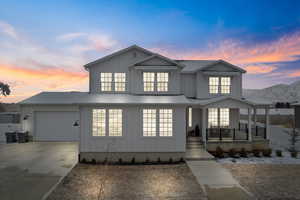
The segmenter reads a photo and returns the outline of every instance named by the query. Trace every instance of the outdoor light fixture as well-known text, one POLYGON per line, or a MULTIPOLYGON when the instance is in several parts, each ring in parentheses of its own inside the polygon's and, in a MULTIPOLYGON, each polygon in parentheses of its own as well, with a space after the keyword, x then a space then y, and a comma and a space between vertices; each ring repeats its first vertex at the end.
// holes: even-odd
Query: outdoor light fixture
POLYGON ((79 120, 76 120, 73 125, 74 127, 78 127, 79 125, 79 120))
POLYGON ((23 120, 27 120, 29 117, 29 115, 25 115, 23 119, 23 120))

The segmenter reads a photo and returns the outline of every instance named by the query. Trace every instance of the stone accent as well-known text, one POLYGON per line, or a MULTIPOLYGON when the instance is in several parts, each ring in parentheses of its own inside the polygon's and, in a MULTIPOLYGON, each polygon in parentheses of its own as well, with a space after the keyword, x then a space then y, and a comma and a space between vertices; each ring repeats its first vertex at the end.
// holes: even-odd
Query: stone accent
POLYGON ((228 151, 232 148, 239 150, 242 148, 245 148, 247 152, 248 151, 252 151, 254 149, 261 149, 259 150, 268 149, 269 147, 269 140, 258 140, 256 141, 231 141, 213 142, 208 142, 207 145, 207 151, 212 152, 214 152, 218 146, 222 148, 224 151, 228 151))
POLYGON ((135 163, 156 162, 160 161, 163 162, 169 162, 171 158, 172 162, 176 162, 181 161, 183 158, 184 160, 185 152, 81 152, 79 156, 79 161, 82 162, 84 158, 87 162, 91 162, 94 160, 100 163, 105 161, 110 162, 119 162, 120 159, 122 159, 122 162, 126 163, 126 162, 130 163, 134 159, 135 163))

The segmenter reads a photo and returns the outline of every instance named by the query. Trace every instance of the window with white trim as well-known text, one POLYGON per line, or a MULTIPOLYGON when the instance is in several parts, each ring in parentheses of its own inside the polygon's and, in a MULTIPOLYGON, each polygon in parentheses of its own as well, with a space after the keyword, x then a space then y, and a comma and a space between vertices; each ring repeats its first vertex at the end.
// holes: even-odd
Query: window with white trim
POLYGON ((209 108, 208 111, 208 126, 209 128, 213 128, 218 127, 218 108, 209 108))
POLYGON ((173 130, 173 118, 172 109, 159 109, 159 135, 162 136, 172 136, 173 130))
POLYGON ((154 87, 155 73, 151 72, 143 72, 143 79, 144 91, 145 91, 149 92, 154 91, 154 87))
POLYGON ((122 91, 122 92, 126 90, 126 73, 114 73, 114 77, 115 91, 122 91))
POLYGON ((168 89, 169 76, 168 76, 169 74, 165 72, 160 72, 158 73, 157 74, 157 91, 161 92, 165 92, 169 90, 168 89))
POLYGON ((192 127, 192 109, 190 106, 188 109, 188 123, 189 127, 192 127))
POLYGON ((109 136, 122 136, 122 109, 109 109, 109 136))
POLYGON ((156 109, 143 109, 143 136, 156 136, 156 109))
POLYGON ((103 73, 100 73, 100 77, 101 91, 112 91, 112 73, 105 72, 101 72, 103 73))
POLYGON ((93 109, 92 112, 92 121, 93 119, 92 125, 93 123, 92 134, 94 136, 105 136, 106 128, 106 110, 104 109, 93 109))
POLYGON ((228 108, 209 108, 208 111, 208 127, 211 128, 228 128, 230 124, 230 109, 228 108))
POLYGON ((231 78, 229 77, 221 77, 221 94, 230 94, 231 90, 231 78))
POLYGON ((219 90, 219 77, 209 77, 209 93, 212 94, 218 94, 219 90))
POLYGON ((229 127, 229 108, 220 108, 219 113, 220 111, 220 126, 221 128, 225 128, 229 127))

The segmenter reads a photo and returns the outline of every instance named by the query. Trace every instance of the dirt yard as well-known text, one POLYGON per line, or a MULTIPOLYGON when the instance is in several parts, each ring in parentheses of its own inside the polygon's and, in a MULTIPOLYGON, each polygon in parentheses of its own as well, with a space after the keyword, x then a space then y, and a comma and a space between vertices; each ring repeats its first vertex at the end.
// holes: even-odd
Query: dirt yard
POLYGON ((205 199, 202 191, 195 178, 189 169, 186 164, 162 165, 102 165, 78 164, 60 184, 53 193, 49 196, 48 200, 80 200, 87 199, 92 200, 96 199, 125 200, 139 200, 143 199, 148 200, 194 200, 205 199))
POLYGON ((254 194, 258 199, 263 200, 270 200, 268 199, 277 200, 296 200, 300 200, 300 165, 291 165, 257 164, 223 164, 224 167, 230 170, 233 175, 245 189, 254 194))

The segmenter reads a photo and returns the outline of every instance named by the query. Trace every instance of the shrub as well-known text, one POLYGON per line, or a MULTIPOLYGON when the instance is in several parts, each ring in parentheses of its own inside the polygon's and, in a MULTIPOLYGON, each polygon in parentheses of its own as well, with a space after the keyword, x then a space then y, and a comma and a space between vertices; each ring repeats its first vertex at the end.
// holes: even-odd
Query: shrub
POLYGON ((160 157, 158 157, 157 162, 160 163, 161 161, 160 157))
POLYGON ((264 149, 262 153, 263 153, 263 156, 267 157, 271 157, 272 151, 272 149, 264 149))
POLYGON ((96 164, 96 160, 94 159, 92 159, 91 163, 94 164, 96 164))
POLYGON ((182 156, 180 159, 180 162, 184 162, 184 158, 182 156))
POLYGON ((173 163, 173 159, 171 157, 169 160, 169 163, 173 163))
POLYGON ((248 157, 247 154, 247 152, 245 148, 242 148, 240 152, 240 156, 245 158, 248 157))
POLYGON ((215 154, 217 158, 224 158, 224 152, 222 148, 218 146, 216 149, 216 150, 215 154))
POLYGON ((228 153, 230 157, 235 158, 237 154, 237 153, 235 148, 231 148, 228 153))
POLYGON ((261 155, 260 154, 260 150, 256 149, 253 150, 253 155, 256 157, 260 157, 261 155))
POLYGON ((86 159, 84 158, 80 161, 83 163, 87 163, 86 159))
POLYGON ((291 157, 296 158, 297 158, 298 152, 296 151, 292 151, 291 153, 291 157))
POLYGON ((133 157, 131 161, 132 164, 135 164, 135 157, 133 157))
POLYGON ((150 162, 149 158, 146 158, 145 162, 148 163, 150 162))
POLYGON ((280 150, 276 150, 276 154, 278 157, 282 157, 282 151, 280 150))
POLYGON ((122 158, 119 158, 118 162, 120 163, 118 164, 122 164, 123 160, 122 162, 122 158))

